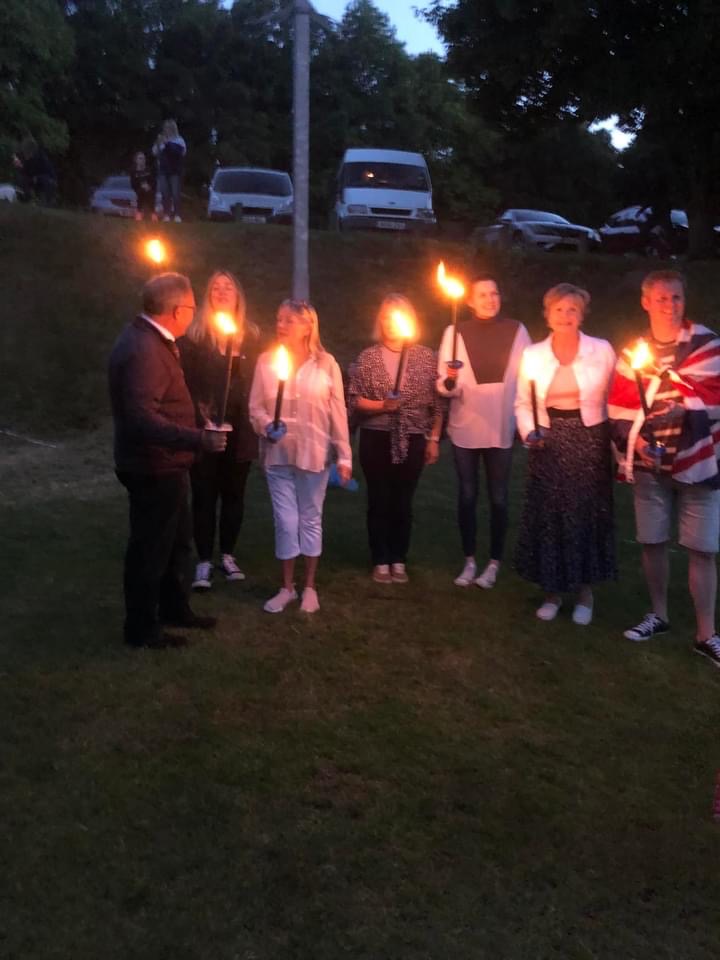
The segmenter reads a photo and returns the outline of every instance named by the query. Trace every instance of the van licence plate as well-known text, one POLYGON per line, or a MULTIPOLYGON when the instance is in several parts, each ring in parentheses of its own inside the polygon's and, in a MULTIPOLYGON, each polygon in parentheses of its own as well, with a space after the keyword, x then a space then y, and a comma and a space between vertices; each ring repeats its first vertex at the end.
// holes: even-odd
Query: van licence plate
POLYGON ((406 230, 406 223, 402 221, 377 220, 377 226, 379 229, 400 230, 406 230))
POLYGON ((242 215, 242 222, 251 223, 266 223, 267 219, 266 217, 257 215, 242 215))

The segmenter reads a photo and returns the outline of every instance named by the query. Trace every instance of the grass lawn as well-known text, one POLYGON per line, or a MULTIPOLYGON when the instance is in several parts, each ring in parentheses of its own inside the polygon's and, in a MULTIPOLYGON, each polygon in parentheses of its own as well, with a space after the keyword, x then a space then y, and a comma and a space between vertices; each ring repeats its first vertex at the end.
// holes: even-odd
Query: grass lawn
MULTIPOLYGON (((104 354, 133 303, 143 272, 128 255, 137 226, 25 210, 0 213, 4 318, 0 333, 1 427, 34 433, 57 445, 39 448, 0 434, 0 955, 16 960, 339 960, 342 956, 370 960, 716 960, 720 951, 720 833, 710 811, 717 767, 720 675, 690 650, 692 631, 682 553, 673 553, 672 633, 648 645, 623 642, 620 632, 647 608, 626 489, 617 491, 621 584, 598 590, 595 623, 576 629, 565 609, 552 625, 534 620, 537 591, 506 570, 494 591, 453 588, 460 553, 454 518, 454 481, 447 449, 439 466, 426 470, 417 498, 410 585, 382 587, 368 580, 363 494, 329 491, 318 616, 264 615, 260 604, 276 586, 269 503, 259 471, 252 472, 239 558, 249 577, 243 584, 219 583, 196 607, 222 616, 220 627, 182 652, 131 651, 122 646, 120 581, 127 503, 112 473, 104 384, 104 354)), ((405 247, 376 238, 316 236, 314 254, 322 328, 329 346, 345 361, 363 344, 372 306, 386 289, 414 290, 433 335, 445 322, 421 281, 439 253, 435 244, 405 247)), ((597 292, 590 330, 615 336, 632 318, 641 264, 597 258, 512 258, 496 264, 521 316, 541 335, 536 303, 543 288, 569 275, 597 292)), ((215 263, 229 263, 246 280, 250 305, 266 326, 286 284, 287 232, 199 224, 178 229, 181 264, 199 283, 215 263)), ((720 296, 713 264, 692 267, 697 309, 712 310, 720 296)), ((517 521, 525 455, 517 451, 513 518, 517 521)))

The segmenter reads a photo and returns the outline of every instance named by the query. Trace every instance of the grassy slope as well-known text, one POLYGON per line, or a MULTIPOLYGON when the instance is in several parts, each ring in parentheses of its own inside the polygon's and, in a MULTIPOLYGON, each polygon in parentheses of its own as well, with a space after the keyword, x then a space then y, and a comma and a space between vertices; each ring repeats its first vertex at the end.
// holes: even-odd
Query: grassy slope
MULTIPOLYGON (((309 622, 295 612, 269 619, 258 606, 275 582, 268 503, 260 476, 254 472, 240 556, 252 577, 241 586, 222 584, 197 606, 222 614, 221 628, 178 656, 126 651, 119 642, 121 558, 126 519, 124 500, 109 468, 107 426, 95 433, 61 434, 57 450, 4 442, 0 450, 0 582, 2 671, 0 675, 0 943, 9 958, 274 960, 532 958, 703 960, 718 957, 718 833, 708 813, 718 755, 718 674, 687 652, 690 633, 681 554, 674 554, 673 634, 655 644, 634 646, 617 640, 621 629, 645 607, 625 490, 619 493, 622 586, 599 590, 597 622, 580 632, 563 615, 551 626, 532 619, 535 591, 508 573, 494 592, 458 591, 449 584, 458 562, 449 457, 420 483, 410 586, 382 589, 367 580, 361 498, 335 490, 329 493, 320 615, 309 622)), ((10 387, 6 423, 48 431, 102 421, 104 356, 143 276, 127 254, 135 226, 14 210, 0 221, 5 277, 1 382, 10 387)), ((385 288, 419 289, 428 324, 436 305, 420 284, 437 256, 432 248, 412 256, 382 239, 316 237, 317 297, 328 345, 346 361, 364 339, 368 313, 385 288)), ((227 262, 245 279, 255 315, 267 323, 287 277, 286 234, 202 225, 173 233, 185 243, 178 266, 199 281, 215 263, 227 262)), ((542 288, 568 276, 587 283, 596 296, 593 329, 616 330, 634 317, 633 264, 542 258, 500 264, 518 315, 531 321, 542 288)), ((719 291, 707 281, 701 287, 710 305, 719 291)), ((523 470, 515 469, 515 517, 523 470)))

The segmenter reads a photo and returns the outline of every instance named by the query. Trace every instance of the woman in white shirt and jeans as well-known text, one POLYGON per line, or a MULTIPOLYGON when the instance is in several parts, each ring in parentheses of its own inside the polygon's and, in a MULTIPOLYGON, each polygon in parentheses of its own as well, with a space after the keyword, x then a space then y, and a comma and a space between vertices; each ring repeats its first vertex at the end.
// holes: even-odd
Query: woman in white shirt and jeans
POLYGON ((265 604, 264 609, 272 614, 282 612, 289 603, 297 599, 294 581, 295 559, 302 554, 305 558, 305 582, 300 610, 310 614, 320 609, 314 577, 322 550, 322 514, 332 452, 336 453, 338 474, 344 484, 351 478, 352 459, 341 371, 335 360, 320 343, 317 312, 306 301, 286 300, 280 306, 277 316, 277 341, 288 350, 291 360, 291 372, 284 389, 279 429, 275 429, 274 416, 279 379, 273 368, 274 349, 263 353, 258 360, 249 399, 249 416, 260 439, 260 458, 266 474, 274 515, 276 556, 281 560, 283 585, 279 592, 265 604))
POLYGON ((543 341, 526 348, 521 362, 515 406, 518 430, 529 449, 527 485, 515 560, 518 574, 542 587, 546 598, 536 613, 540 620, 553 620, 561 607, 563 591, 576 591, 578 595, 572 618, 577 625, 589 625, 593 614, 592 584, 616 578, 610 445, 607 415, 607 395, 616 357, 608 341, 583 335, 580 329, 590 297, 587 291, 566 282, 547 291, 543 300, 545 317, 552 333, 543 341), (531 391, 531 380, 536 386, 538 433, 534 428, 531 391))

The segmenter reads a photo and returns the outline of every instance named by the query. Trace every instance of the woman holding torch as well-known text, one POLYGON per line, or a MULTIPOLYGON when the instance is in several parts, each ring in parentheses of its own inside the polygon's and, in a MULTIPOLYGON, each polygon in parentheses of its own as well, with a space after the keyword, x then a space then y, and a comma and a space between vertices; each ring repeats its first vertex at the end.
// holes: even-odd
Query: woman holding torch
POLYGON ((201 426, 211 421, 230 423, 233 428, 225 451, 222 455, 205 454, 197 460, 191 471, 194 533, 198 561, 192 586, 198 591, 211 588, 213 568, 212 558, 216 527, 219 533, 220 568, 228 581, 242 580, 245 576, 237 564, 234 553, 243 519, 245 487, 251 463, 258 455, 257 438, 249 420, 248 399, 258 353, 259 329, 247 318, 245 297, 239 281, 229 271, 219 270, 210 277, 202 305, 186 334, 178 343, 187 386, 195 404, 197 424, 201 426))
POLYGON ((416 336, 417 320, 413 305, 400 294, 391 294, 382 301, 377 317, 374 337, 377 342, 363 351, 352 366, 349 390, 349 409, 360 421, 359 457, 368 487, 367 524, 374 580, 381 583, 405 583, 408 579, 405 566, 410 539, 412 516, 412 499, 424 466, 438 460, 444 403, 435 391, 436 370, 434 354, 428 347, 409 344, 416 336))
POLYGON ((562 603, 561 593, 574 590, 578 595, 572 618, 579 626, 591 623, 593 612, 592 584, 616 578, 610 442, 607 415, 607 395, 615 363, 615 354, 608 341, 587 336, 580 329, 591 296, 584 290, 566 282, 549 289, 543 298, 544 312, 551 334, 543 341, 526 348, 521 361, 515 407, 518 431, 530 450, 525 498, 516 552, 516 568, 521 576, 540 585, 546 596, 536 615, 545 622, 554 619, 562 603))
POLYGON ((279 613, 298 597, 294 580, 296 558, 302 554, 305 559, 305 577, 300 610, 314 614, 320 607, 314 579, 322 548, 322 514, 332 453, 337 455, 337 470, 342 482, 347 483, 351 477, 352 459, 341 371, 335 359, 321 347, 317 312, 308 302, 286 299, 279 307, 276 326, 277 346, 260 356, 251 389, 249 409, 252 425, 260 437, 261 455, 273 507, 276 554, 282 565, 282 588, 263 606, 266 612, 279 613))

